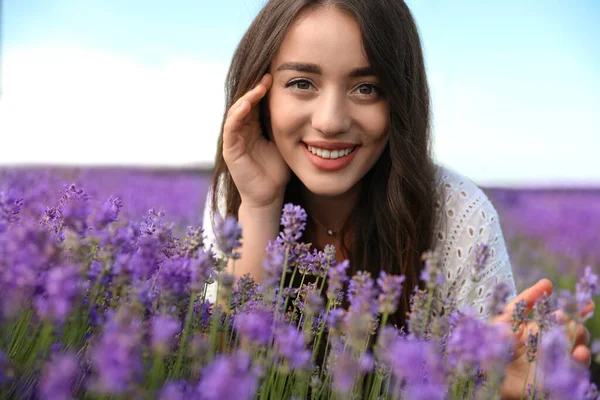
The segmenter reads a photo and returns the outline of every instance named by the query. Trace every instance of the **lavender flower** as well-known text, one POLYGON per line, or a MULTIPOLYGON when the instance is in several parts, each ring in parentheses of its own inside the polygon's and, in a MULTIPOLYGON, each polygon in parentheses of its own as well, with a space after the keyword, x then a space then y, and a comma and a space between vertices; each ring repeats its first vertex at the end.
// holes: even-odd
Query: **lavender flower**
POLYGON ((233 289, 231 303, 231 309, 234 310, 240 309, 244 304, 250 300, 259 300, 260 296, 258 292, 258 285, 254 280, 249 274, 245 274, 245 275, 238 279, 237 283, 233 289))
POLYGON ((1 349, 0 351, 0 384, 3 384, 8 381, 7 366, 7 358, 5 354, 1 349))
MULTIPOLYGON (((172 230, 173 224, 167 225, 162 222, 165 213, 161 211, 157 211, 152 208, 143 216, 143 220, 139 225, 139 229, 141 238, 152 238, 153 242, 159 253, 169 258, 175 255, 179 246, 178 239, 174 238, 172 234, 172 230)), ((152 242, 151 240, 146 243, 152 242)))
POLYGON ((333 266, 329 269, 327 273, 328 277, 327 281, 328 285, 327 290, 327 297, 332 306, 337 306, 341 304, 341 297, 344 285, 348 279, 346 272, 349 266, 349 260, 345 260, 338 264, 333 266))
POLYGON ((529 333, 529 334, 526 340, 525 339, 526 350, 527 348, 526 358, 529 362, 533 362, 536 358, 537 354, 539 336, 539 332, 536 332, 535 336, 530 328, 529 333))
POLYGON ((243 312, 236 315, 234 326, 235 330, 237 331, 242 342, 264 346, 268 345, 271 339, 272 335, 271 327, 273 322, 273 312, 266 308, 263 307, 254 309, 250 312, 243 312))
POLYGON ((599 396, 598 388, 597 387, 595 383, 590 383, 584 395, 584 399, 587 400, 598 400, 599 396))
POLYGON ((501 374, 508 359, 510 344, 510 337, 503 325, 490 325, 485 321, 477 319, 472 309, 466 308, 463 314, 455 312, 453 324, 455 326, 447 342, 448 363, 459 376, 474 379, 479 369, 485 370, 490 374, 501 374))
POLYGON ((302 333, 297 331, 295 327, 285 324, 277 328, 275 332, 274 348, 278 359, 286 361, 291 369, 305 369, 308 367, 311 357, 311 352, 307 350, 304 337, 302 333))
POLYGON ((333 377, 332 387, 335 392, 344 395, 348 395, 352 393, 355 382, 359 377, 361 375, 372 371, 374 365, 373 358, 369 353, 364 353, 357 359, 350 356, 350 354, 343 352, 336 357, 332 367, 333 377))
POLYGON ((594 339, 592 342, 590 349, 591 353, 594 355, 600 355, 600 339, 594 339))
POLYGON ((322 312, 323 306, 323 300, 321 296, 315 291, 310 291, 312 292, 307 293, 305 297, 305 305, 304 310, 306 317, 313 317, 317 315, 322 312))
POLYGON ((285 249, 281 244, 281 243, 269 241, 266 251, 266 256, 263 262, 263 267, 264 275, 263 279, 265 287, 278 287, 281 277, 285 260, 285 249))
MULTIPOLYGON (((447 391, 445 380, 446 370, 444 372, 443 361, 433 342, 421 341, 413 337, 396 338, 391 345, 387 357, 387 363, 391 366, 394 380, 401 381, 406 380, 406 386, 401 396, 404 398, 423 400, 428 399, 444 399, 447 391)), ((393 393, 396 397, 400 393, 393 393)))
POLYGON ((155 316, 152 321, 151 342, 152 349, 157 353, 163 355, 167 354, 170 350, 177 334, 181 331, 181 322, 170 316, 155 316))
POLYGON ((496 284, 488 301, 488 305, 489 313, 493 316, 502 314, 507 303, 507 301, 512 292, 510 286, 507 282, 502 281, 496 284))
MULTIPOLYGON (((576 294, 575 296, 580 307, 580 311, 584 309, 592 299, 595 295, 596 296, 600 295, 600 285, 598 281, 598 276, 591 271, 591 266, 586 266, 584 273, 580 280, 576 285, 576 294)), ((586 319, 590 318, 594 313, 591 313, 586 316, 586 319)))
POLYGON ((580 305, 575 295, 573 295, 570 291, 566 290, 561 290, 558 295, 557 304, 558 308, 566 314, 568 318, 575 320, 579 320, 580 314, 580 305))
POLYGON ((72 265, 71 266, 55 267, 46 273, 43 285, 43 293, 35 297, 35 307, 40 317, 60 324, 64 323, 68 315, 71 311, 75 298, 81 293, 83 287, 78 266, 72 265))
POLYGON ((280 238, 285 244, 293 246, 302 236, 302 233, 306 226, 307 215, 305 211, 302 207, 289 203, 284 205, 281 217, 281 225, 283 226, 283 230, 280 234, 280 238))
POLYGON ((203 289, 205 284, 209 284, 213 282, 213 278, 216 273, 216 260, 214 254, 210 251, 199 250, 197 257, 190 260, 189 264, 186 264, 190 272, 190 281, 191 289, 196 292, 203 289))
POLYGON ((153 280, 155 280, 157 289, 163 299, 175 303, 183 298, 188 297, 190 293, 191 269, 191 264, 193 261, 181 258, 166 259, 159 268, 161 269, 156 271, 156 275, 153 280))
POLYGON ((157 238, 149 236, 140 237, 137 249, 127 264, 127 269, 134 281, 140 280, 145 281, 157 271, 161 262, 160 249, 160 244, 157 238))
POLYGON ((186 381, 182 380, 180 381, 170 381, 165 383, 163 387, 160 391, 158 396, 159 400, 186 400, 194 397, 193 388, 186 381))
POLYGON ((421 260, 424 261, 424 267, 421 272, 420 279, 427 284, 428 287, 433 288, 443 284, 445 280, 445 277, 441 270, 439 263, 438 255, 431 251, 427 251, 422 255, 421 260))
POLYGON ((0 233, 5 232, 9 224, 12 224, 18 221, 20 212, 24 202, 24 198, 17 198, 5 191, 0 190, 0 233))
POLYGON ((228 259, 239 259, 241 255, 235 250, 240 247, 241 247, 242 229, 235 217, 229 216, 224 219, 218 214, 215 215, 215 236, 217 248, 221 250, 228 259))
POLYGON ((526 317, 526 302, 522 299, 515 304, 512 315, 511 329, 515 332, 519 329, 520 325, 525 321, 526 317))
POLYGON ((71 353, 66 353, 53 357, 48 363, 44 369, 43 375, 41 379, 39 390, 39 394, 41 398, 50 400, 71 399, 73 395, 78 366, 77 357, 71 353))
POLYGON ((213 303, 206 300, 202 302, 198 300, 194 303, 194 319, 198 321, 200 330, 208 330, 213 308, 213 303))
POLYGON ((397 276, 386 275, 385 271, 381 271, 380 276, 377 280, 380 292, 378 299, 379 308, 379 312, 383 314, 392 314, 396 311, 402 291, 402 284, 405 279, 405 275, 397 276))
POLYGON ((375 319, 378 309, 378 305, 376 299, 376 292, 373 281, 369 273, 361 271, 354 275, 349 285, 348 296, 350 304, 344 323, 346 331, 348 335, 348 343, 354 350, 361 351, 368 336, 374 333, 374 327, 375 319))
POLYGON ((195 258, 199 250, 204 248, 204 232, 202 227, 198 227, 188 226, 186 230, 186 235, 181 250, 181 256, 188 258, 195 258))
POLYGON ((587 369, 572 359, 569 353, 570 344, 567 336, 563 330, 558 326, 554 326, 545 333, 542 338, 541 348, 538 359, 538 367, 544 378, 544 387, 548 392, 552 398, 579 399, 583 399, 589 387, 589 374, 587 369))
POLYGON ((132 317, 128 311, 122 309, 115 313, 111 313, 98 342, 92 347, 90 355, 92 366, 96 374, 90 388, 92 391, 105 394, 125 394, 133 383, 139 380, 142 367, 141 360, 141 322, 136 317, 132 317))
POLYGON ((345 317, 346 313, 343 309, 335 308, 330 311, 326 317, 326 325, 328 329, 331 336, 340 336, 343 330, 343 324, 345 317))
POLYGON ((526 400, 532 398, 530 399, 550 400, 550 398, 549 394, 538 386, 534 389, 532 384, 527 384, 525 395, 526 400))
POLYGON ((111 196, 108 200, 104 202, 101 206, 96 209, 92 216, 91 225, 97 230, 101 230, 105 228, 110 223, 119 221, 118 217, 120 211, 123 206, 122 200, 120 198, 111 196))
POLYGON ((220 356, 205 369, 199 382, 196 389, 196 394, 199 399, 206 400, 234 399, 238 400, 253 399, 258 387, 258 374, 256 370, 252 368, 250 356, 242 352, 237 352, 230 356, 220 356))
POLYGON ((87 221, 92 212, 92 208, 87 199, 76 198, 68 201, 63 206, 61 211, 63 224, 63 228, 68 228, 80 235, 82 237, 87 233, 89 226, 87 221))
POLYGON ((428 313, 427 309, 428 295, 427 291, 418 289, 416 286, 410 301, 410 314, 407 323, 409 332, 416 337, 422 339, 425 337, 428 321, 428 313))
POLYGON ((553 311, 553 308, 551 304, 550 298, 548 295, 544 294, 535 302, 534 307, 534 318, 539 328, 542 333, 546 332, 550 328, 551 324, 551 315, 553 311))
POLYGON ((472 280, 476 282, 480 280, 487 260, 489 257, 489 247, 484 243, 478 243, 475 248, 473 264, 471 268, 471 276, 472 280))

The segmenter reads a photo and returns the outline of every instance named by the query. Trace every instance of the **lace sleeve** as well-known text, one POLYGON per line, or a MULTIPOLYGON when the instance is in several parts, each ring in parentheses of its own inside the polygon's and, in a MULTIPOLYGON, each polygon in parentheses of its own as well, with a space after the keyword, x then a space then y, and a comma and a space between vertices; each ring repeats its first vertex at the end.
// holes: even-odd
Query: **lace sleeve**
POLYGON ((494 207, 482 190, 469 180, 455 173, 446 170, 443 181, 443 191, 445 198, 441 209, 445 226, 438 225, 435 248, 440 255, 441 267, 445 274, 445 282, 436 293, 434 312, 439 313, 448 299, 453 298, 459 309, 467 305, 472 307, 481 318, 489 318, 488 300, 496 284, 502 281, 508 283, 511 290, 509 301, 517 295, 513 274, 498 215, 494 207), (489 255, 477 283, 471 280, 471 271, 475 254, 475 246, 479 243, 485 243, 489 249, 489 255))
MULTIPOLYGON (((203 220, 202 224, 204 236, 204 248, 207 252, 211 247, 217 258, 221 258, 225 255, 220 251, 216 245, 215 233, 211 217, 210 215, 211 205, 212 190, 209 189, 206 197, 203 215, 203 220)), ((207 286, 206 300, 213 302, 216 300, 216 296, 217 286, 215 282, 207 286)), ((220 214, 224 215, 226 210, 225 199, 221 196, 219 199, 218 206, 220 214)))

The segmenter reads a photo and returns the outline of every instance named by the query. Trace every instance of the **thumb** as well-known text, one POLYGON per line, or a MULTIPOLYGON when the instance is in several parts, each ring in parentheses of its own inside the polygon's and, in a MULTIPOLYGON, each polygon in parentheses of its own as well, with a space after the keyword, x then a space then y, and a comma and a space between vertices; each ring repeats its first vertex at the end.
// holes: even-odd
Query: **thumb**
POLYGON ((523 291, 505 306, 503 313, 498 316, 495 321, 508 323, 512 321, 512 317, 513 311, 516 305, 521 299, 526 303, 526 309, 525 313, 526 315, 530 313, 536 301, 545 294, 549 296, 552 293, 553 287, 552 283, 549 279, 543 278, 535 284, 523 291))

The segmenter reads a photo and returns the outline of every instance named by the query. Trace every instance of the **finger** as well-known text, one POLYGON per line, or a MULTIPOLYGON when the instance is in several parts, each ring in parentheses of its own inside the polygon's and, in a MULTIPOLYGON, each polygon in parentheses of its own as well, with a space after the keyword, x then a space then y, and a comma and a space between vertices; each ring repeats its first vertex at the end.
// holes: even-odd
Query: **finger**
POLYGON ((265 95, 272 85, 273 79, 271 75, 267 73, 261 79, 257 85, 246 93, 235 102, 230 108, 226 117, 230 117, 241 106, 244 101, 248 101, 252 107, 259 102, 265 95))
POLYGON ((580 363, 587 368, 589 368, 591 364, 591 353, 588 347, 583 345, 578 345, 580 346, 575 347, 572 354, 574 359, 578 362, 580 363))
POLYGON ((591 299, 588 304, 584 307, 581 313, 581 316, 584 317, 595 310, 595 304, 591 299))
POLYGON ((224 149, 228 149, 235 145, 237 139, 237 135, 233 133, 242 130, 244 124, 243 119, 247 113, 250 108, 248 101, 243 100, 242 102, 236 110, 231 116, 229 116, 225 122, 223 129, 223 145, 224 149))
MULTIPOLYGON (((577 329, 576 336, 575 334, 575 339, 574 348, 580 345, 586 346, 590 346, 590 341, 591 339, 589 330, 584 326, 580 324, 577 329)), ((569 339, 573 341, 573 329, 571 324, 569 331, 569 339)))
POLYGON ((559 309, 552 313, 552 315, 554 315, 555 320, 558 325, 564 325, 568 323, 569 322, 569 318, 564 311, 563 311, 559 309))
POLYGON ((539 281, 535 284, 522 292, 506 305, 501 315, 496 318, 503 322, 508 322, 512 321, 512 314, 517 302, 524 299, 526 306, 526 310, 525 314, 528 314, 532 309, 536 301, 545 294, 550 295, 553 289, 552 282, 545 278, 539 281))

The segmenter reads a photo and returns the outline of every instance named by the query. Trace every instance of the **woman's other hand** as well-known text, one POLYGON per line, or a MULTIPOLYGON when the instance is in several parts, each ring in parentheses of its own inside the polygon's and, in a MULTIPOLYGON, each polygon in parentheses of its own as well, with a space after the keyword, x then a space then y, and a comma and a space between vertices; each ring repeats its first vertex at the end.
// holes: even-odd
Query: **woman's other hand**
MULTIPOLYGON (((533 384, 536 360, 532 362, 529 377, 527 377, 529 362, 526 357, 527 349, 525 345, 525 340, 531 331, 534 335, 540 330, 534 320, 530 320, 523 323, 518 331, 514 333, 513 342, 513 360, 505 367, 505 378, 500 393, 503 399, 520 399, 527 378, 527 384, 533 384)), ((543 279, 525 290, 511 301, 504 309, 503 313, 494 319, 493 323, 503 323, 510 324, 512 320, 512 314, 516 304, 520 300, 524 300, 526 305, 526 316, 532 310, 536 301, 545 294, 549 296, 553 289, 552 283, 547 279, 543 279)), ((590 338, 590 332, 580 324, 575 335, 574 345, 571 350, 573 358, 587 368, 591 361, 591 353, 589 348, 590 338)), ((553 313, 558 324, 564 324, 569 321, 563 311, 558 310, 553 313)), ((595 308, 592 302, 582 312, 582 317, 590 313, 595 308)), ((569 325, 568 334, 569 339, 573 340, 573 332, 572 325, 569 325)), ((540 386, 539 376, 535 386, 540 386)))

